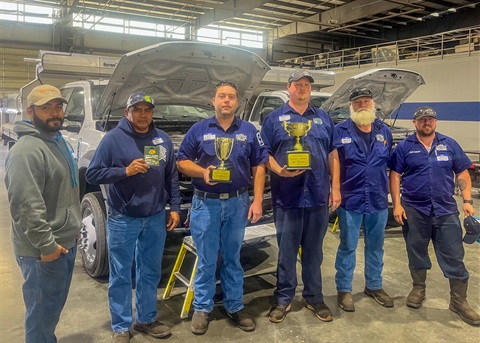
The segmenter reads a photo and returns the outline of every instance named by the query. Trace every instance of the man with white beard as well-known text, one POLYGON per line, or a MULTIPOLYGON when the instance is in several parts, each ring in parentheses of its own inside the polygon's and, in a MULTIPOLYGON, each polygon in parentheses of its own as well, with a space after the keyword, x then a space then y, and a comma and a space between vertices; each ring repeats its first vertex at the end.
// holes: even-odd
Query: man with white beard
POLYGON ((361 226, 363 228, 365 245, 365 294, 374 298, 376 302, 385 307, 394 307, 393 301, 387 293, 382 289, 382 281, 384 233, 388 217, 388 188, 387 165, 392 148, 392 137, 389 127, 376 117, 373 95, 369 89, 362 87, 353 89, 350 95, 350 107, 351 117, 346 121, 337 125, 334 134, 334 146, 338 151, 341 169, 340 175, 342 203, 337 211, 340 228, 340 242, 335 262, 336 272, 335 278, 338 295, 338 306, 345 311, 351 312, 356 311, 352 297, 352 288, 353 276, 356 263, 356 251, 361 226))

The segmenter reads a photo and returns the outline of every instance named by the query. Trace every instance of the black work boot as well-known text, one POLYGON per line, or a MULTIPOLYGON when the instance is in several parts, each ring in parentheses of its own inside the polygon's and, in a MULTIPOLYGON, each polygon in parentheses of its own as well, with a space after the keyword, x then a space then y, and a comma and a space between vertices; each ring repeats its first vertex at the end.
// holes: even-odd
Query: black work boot
POLYGON ((463 321, 471 325, 476 326, 480 326, 480 317, 470 306, 467 301, 466 296, 467 298, 468 279, 464 280, 453 279, 449 279, 450 285, 450 296, 451 294, 449 309, 454 312, 458 314, 463 321))
POLYGON ((422 305, 426 298, 426 282, 425 284, 427 274, 427 270, 423 269, 415 270, 411 269, 410 272, 413 282, 413 287, 407 298, 406 302, 406 306, 417 309, 422 307, 422 305))

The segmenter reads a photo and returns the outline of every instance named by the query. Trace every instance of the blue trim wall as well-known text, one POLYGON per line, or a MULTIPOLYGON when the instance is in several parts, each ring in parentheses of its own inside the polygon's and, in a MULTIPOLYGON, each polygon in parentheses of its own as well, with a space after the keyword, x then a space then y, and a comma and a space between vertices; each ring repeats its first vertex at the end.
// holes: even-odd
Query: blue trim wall
POLYGON ((411 120, 416 109, 421 106, 430 106, 436 110, 438 120, 458 121, 475 122, 480 122, 480 102, 423 102, 419 103, 405 103, 400 106, 399 110, 395 111, 391 118, 395 118, 398 111, 398 115, 397 119, 411 120))

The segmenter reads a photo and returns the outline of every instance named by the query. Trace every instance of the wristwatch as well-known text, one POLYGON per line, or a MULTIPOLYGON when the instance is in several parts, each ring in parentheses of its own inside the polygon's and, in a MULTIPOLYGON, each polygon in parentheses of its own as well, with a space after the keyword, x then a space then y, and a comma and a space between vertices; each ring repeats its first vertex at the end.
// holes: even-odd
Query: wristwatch
POLYGON ((472 199, 468 200, 463 200, 464 205, 465 203, 469 203, 469 204, 473 205, 473 200, 472 199))

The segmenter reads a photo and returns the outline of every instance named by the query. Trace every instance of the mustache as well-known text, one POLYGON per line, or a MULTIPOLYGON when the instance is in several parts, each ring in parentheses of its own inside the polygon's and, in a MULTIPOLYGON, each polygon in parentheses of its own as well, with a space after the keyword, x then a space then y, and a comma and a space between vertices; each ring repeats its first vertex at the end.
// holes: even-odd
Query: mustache
POLYGON ((49 122, 56 121, 60 121, 64 120, 60 117, 57 116, 52 118, 46 119, 45 123, 46 121, 47 125, 49 122))

